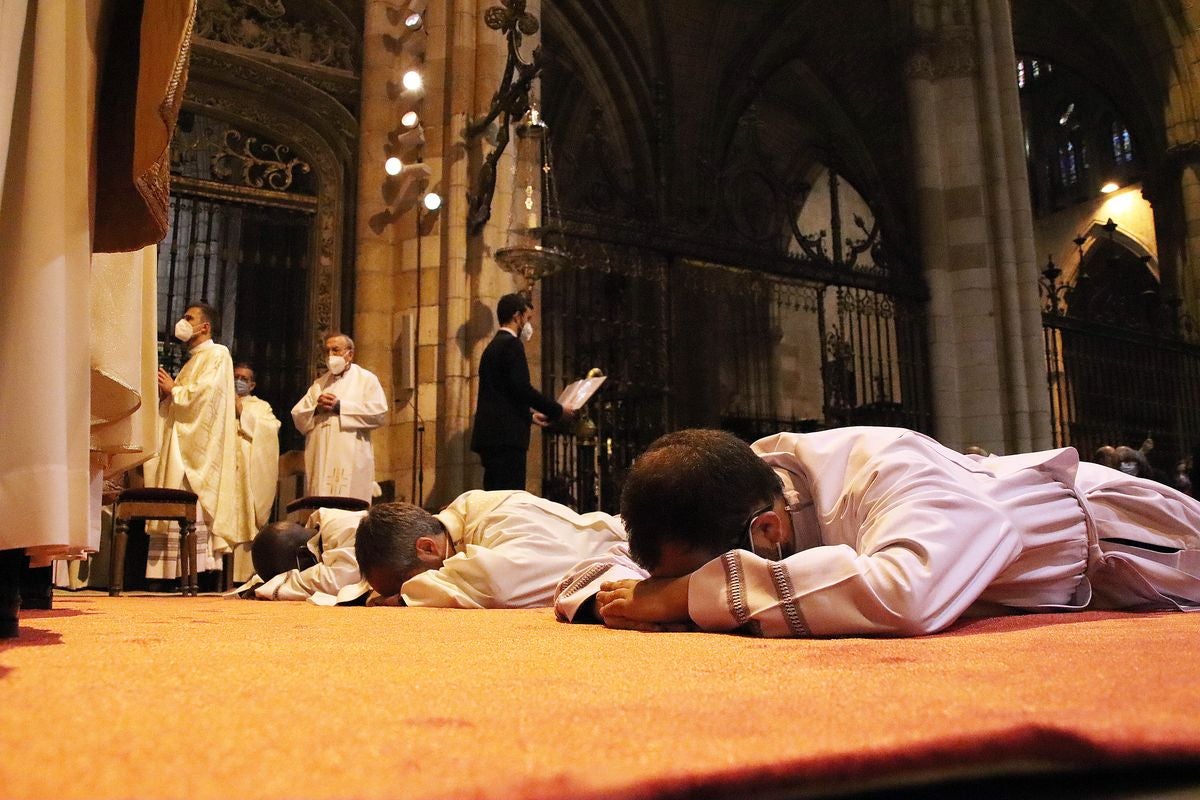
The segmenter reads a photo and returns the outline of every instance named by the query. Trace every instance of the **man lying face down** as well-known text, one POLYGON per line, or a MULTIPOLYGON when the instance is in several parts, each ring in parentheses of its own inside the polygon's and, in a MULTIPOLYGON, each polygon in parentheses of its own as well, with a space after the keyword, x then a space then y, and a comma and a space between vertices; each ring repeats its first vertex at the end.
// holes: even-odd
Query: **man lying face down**
POLYGON ((1074 448, 1011 456, 966 457, 921 434, 901 429, 858 427, 807 434, 779 433, 748 446, 727 432, 689 429, 661 437, 633 465, 622 492, 621 509, 629 545, 576 566, 558 586, 555 609, 564 620, 598 619, 611 627, 658 631, 687 626, 768 636, 815 636, 855 634, 918 635, 940 631, 963 615, 1083 609, 1197 609, 1200 605, 1200 503, 1168 487, 1080 460, 1074 448))
POLYGON ((346 604, 364 600, 370 588, 362 578, 354 554, 355 535, 359 524, 367 512, 320 508, 311 515, 305 527, 292 522, 276 522, 265 525, 254 538, 250 553, 257 574, 237 590, 239 596, 263 600, 308 600, 320 605, 346 604))
POLYGON ((572 565, 608 551, 613 545, 626 539, 619 519, 599 512, 580 515, 567 507, 519 490, 468 491, 435 515, 408 503, 376 504, 366 514, 357 530, 355 549, 360 572, 386 604, 462 608, 526 608, 551 606, 555 584, 572 565))

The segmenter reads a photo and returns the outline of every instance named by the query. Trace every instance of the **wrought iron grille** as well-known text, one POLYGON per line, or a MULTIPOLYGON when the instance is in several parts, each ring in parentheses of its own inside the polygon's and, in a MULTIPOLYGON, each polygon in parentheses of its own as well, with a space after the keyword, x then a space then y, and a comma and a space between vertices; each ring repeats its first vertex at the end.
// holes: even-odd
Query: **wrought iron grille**
POLYGON ((1156 443, 1148 458, 1154 468, 1170 475, 1177 461, 1190 457, 1200 438, 1200 347, 1173 339, 1046 313, 1043 328, 1054 438, 1057 446, 1074 446, 1087 460, 1103 445, 1124 445, 1136 447, 1148 436, 1156 443))
POLYGON ((615 509, 621 478, 636 454, 668 428, 669 414, 668 312, 666 286, 668 263, 662 255, 652 251, 606 243, 578 240, 572 243, 573 268, 546 279, 542 284, 543 358, 545 385, 559 388, 599 366, 608 378, 586 409, 587 417, 595 426, 595 434, 576 438, 572 433, 556 432, 544 437, 544 495, 582 510, 615 509))
POLYGON ((1039 282, 1043 307, 1043 333, 1054 440, 1057 446, 1074 446, 1084 458, 1092 458, 1099 446, 1139 446, 1146 438, 1154 439, 1154 449, 1147 455, 1160 477, 1172 475, 1177 462, 1190 458, 1200 442, 1200 348, 1194 326, 1178 300, 1165 292, 1149 254, 1138 255, 1119 240, 1118 224, 1111 220, 1076 238, 1077 265, 1068 278, 1052 260, 1043 268, 1039 282))
POLYGON ((921 306, 878 291, 828 284, 678 258, 644 248, 577 239, 572 242, 573 268, 545 279, 542 290, 543 362, 547 385, 559 387, 598 366, 610 377, 588 409, 598 435, 556 432, 544 437, 544 493, 583 510, 616 511, 623 475, 639 452, 662 432, 683 427, 721 427, 749 440, 782 430, 802 431, 853 424, 883 424, 928 429, 930 422, 921 306))

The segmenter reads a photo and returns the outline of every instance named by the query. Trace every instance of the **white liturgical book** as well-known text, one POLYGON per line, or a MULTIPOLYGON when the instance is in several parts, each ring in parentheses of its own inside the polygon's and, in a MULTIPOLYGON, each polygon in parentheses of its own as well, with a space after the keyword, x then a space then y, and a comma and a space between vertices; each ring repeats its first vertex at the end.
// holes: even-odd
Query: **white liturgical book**
POLYGON ((576 380, 564 388, 557 398, 560 405, 578 409, 582 407, 594 394, 606 379, 606 375, 576 380))

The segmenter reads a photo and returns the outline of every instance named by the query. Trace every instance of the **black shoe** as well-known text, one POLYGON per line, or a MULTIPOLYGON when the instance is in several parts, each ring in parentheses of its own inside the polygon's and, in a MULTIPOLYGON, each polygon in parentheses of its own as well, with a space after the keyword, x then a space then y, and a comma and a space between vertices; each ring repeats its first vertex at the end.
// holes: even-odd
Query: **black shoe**
POLYGON ((28 562, 23 549, 13 550, 0 550, 0 639, 13 638, 18 635, 19 611, 21 607, 20 580, 28 562))
POLYGON ((20 585, 21 606, 26 609, 52 610, 53 597, 52 566, 38 568, 27 568, 24 572, 20 585))

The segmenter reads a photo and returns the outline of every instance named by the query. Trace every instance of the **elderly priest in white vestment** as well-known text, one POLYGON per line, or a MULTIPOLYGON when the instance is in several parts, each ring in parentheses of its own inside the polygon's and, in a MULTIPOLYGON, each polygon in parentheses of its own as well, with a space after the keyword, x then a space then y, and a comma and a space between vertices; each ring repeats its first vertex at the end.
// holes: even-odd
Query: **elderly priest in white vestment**
POLYGON ((315 381, 291 412, 296 428, 305 436, 306 494, 312 496, 349 496, 370 502, 374 493, 375 473, 371 431, 385 423, 389 405, 383 389, 376 375, 354 363, 354 343, 347 335, 335 333, 326 337, 327 371, 315 381))
POLYGON ((600 512, 580 514, 565 506, 520 490, 474 491, 464 493, 436 515, 408 503, 386 503, 371 507, 358 527, 355 549, 361 574, 384 599, 383 604, 455 608, 525 608, 551 606, 555 584, 574 563, 603 554, 626 537, 619 518, 600 512))
MULTIPOLYGON (((235 412, 238 423, 237 467, 239 483, 251 512, 243 521, 249 526, 242 537, 248 543, 261 528, 269 522, 277 490, 279 470, 279 432, 281 424, 274 414, 270 404, 255 395, 256 376, 251 364, 240 362, 234 366, 235 412)), ((241 545, 235 552, 233 580, 242 581, 254 572, 247 545, 241 545)))
POLYGON ((964 615, 1085 609, 1194 610, 1200 607, 1200 502, 1168 487, 1095 464, 1081 463, 1074 448, 1010 456, 963 456, 920 433, 894 428, 853 427, 808 434, 782 433, 747 445, 724 431, 688 430, 662 436, 634 463, 623 488, 621 506, 630 546, 577 566, 560 584, 555 605, 561 619, 599 619, 611 627, 660 630, 693 625, 709 631, 740 631, 764 636, 919 635, 940 631, 964 615))
MULTIPOLYGON (((165 370, 159 370, 160 412, 163 424, 159 455, 145 466, 147 485, 164 488, 185 489, 198 494, 197 544, 197 571, 221 569, 220 556, 251 537, 253 528, 248 520, 252 512, 237 476, 237 428, 232 360, 228 349, 212 340, 220 319, 215 309, 204 303, 193 303, 175 325, 174 336, 188 347, 189 358, 174 380, 165 370)), ((178 541, 176 523, 166 525, 147 524, 151 537, 146 574, 148 579, 171 579, 178 576, 178 541)))

